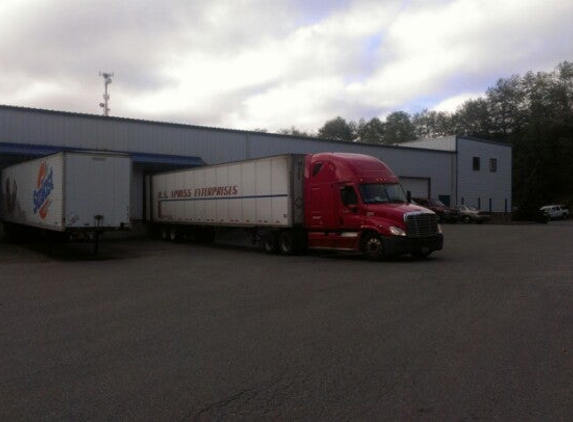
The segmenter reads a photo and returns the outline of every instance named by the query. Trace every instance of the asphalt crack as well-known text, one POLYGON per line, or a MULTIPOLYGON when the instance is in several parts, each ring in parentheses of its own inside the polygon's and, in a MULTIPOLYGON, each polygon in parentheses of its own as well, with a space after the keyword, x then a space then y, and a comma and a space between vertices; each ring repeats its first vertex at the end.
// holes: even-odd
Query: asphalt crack
MULTIPOLYGON (((243 401, 247 403, 255 397, 259 393, 251 389, 247 389, 241 391, 234 395, 227 398, 210 404, 200 409, 193 419, 195 421, 200 421, 203 416, 208 417, 208 415, 215 411, 223 409, 230 405, 234 402, 239 401, 243 401)), ((190 414, 181 420, 184 421, 191 417, 190 414)))

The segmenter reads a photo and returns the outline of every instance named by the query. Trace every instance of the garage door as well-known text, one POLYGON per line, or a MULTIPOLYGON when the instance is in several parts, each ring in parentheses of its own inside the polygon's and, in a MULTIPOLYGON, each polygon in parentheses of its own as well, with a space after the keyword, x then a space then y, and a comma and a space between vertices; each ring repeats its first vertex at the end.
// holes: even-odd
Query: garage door
POLYGON ((430 179, 428 178, 402 177, 400 177, 400 181, 403 188, 405 192, 410 191, 412 197, 428 198, 430 191, 430 179))

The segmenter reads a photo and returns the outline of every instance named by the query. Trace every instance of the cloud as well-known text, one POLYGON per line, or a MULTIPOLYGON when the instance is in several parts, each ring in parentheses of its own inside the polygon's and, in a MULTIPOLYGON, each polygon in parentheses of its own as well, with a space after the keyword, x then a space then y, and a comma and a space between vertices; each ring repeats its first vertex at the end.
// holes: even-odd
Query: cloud
POLYGON ((317 0, 212 0, 208 2, 131 0, 115 1, 22 0, 0 3, 0 71, 7 82, 0 86, 0 95, 7 104, 94 113, 98 113, 104 86, 98 71, 115 71, 114 81, 110 87, 112 115, 203 125, 249 129, 262 126, 270 131, 293 126, 314 132, 328 119, 339 116, 351 119, 382 117, 395 110, 418 111, 418 107, 430 108, 447 107, 471 93, 482 93, 498 79, 527 71, 552 70, 560 61, 571 60, 573 32, 573 3, 556 0, 539 1, 529 0, 447 0, 436 2, 413 1, 339 0, 328 2, 317 0))
POLYGON ((476 100, 485 96, 483 92, 475 92, 473 93, 464 93, 453 96, 442 100, 438 103, 433 105, 430 109, 437 111, 450 112, 450 113, 454 112, 464 103, 469 100, 476 100))

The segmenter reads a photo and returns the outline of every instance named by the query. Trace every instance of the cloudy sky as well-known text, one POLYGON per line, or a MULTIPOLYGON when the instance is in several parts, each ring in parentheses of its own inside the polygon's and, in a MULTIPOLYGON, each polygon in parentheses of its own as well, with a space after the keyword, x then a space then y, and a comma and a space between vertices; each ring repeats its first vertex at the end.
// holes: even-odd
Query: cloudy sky
POLYGON ((2 0, 0 4, 0 104, 95 114, 102 114, 103 79, 98 71, 113 71, 115 75, 109 89, 112 116, 241 129, 265 128, 270 131, 291 127, 314 132, 328 120, 340 115, 348 120, 379 117, 401 110, 413 113, 426 109, 453 111, 462 101, 480 96, 500 78, 532 71, 551 71, 560 61, 573 61, 573 0, 160 0, 2 0))

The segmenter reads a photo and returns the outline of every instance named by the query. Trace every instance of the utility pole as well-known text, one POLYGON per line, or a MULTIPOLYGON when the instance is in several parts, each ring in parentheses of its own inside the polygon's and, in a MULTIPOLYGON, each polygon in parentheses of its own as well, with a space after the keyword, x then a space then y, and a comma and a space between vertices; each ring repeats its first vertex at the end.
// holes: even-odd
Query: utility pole
POLYGON ((109 116, 110 109, 108 105, 110 96, 108 93, 108 85, 112 83, 112 79, 110 79, 114 76, 114 72, 101 72, 100 70, 99 75, 104 78, 104 96, 103 94, 104 102, 99 104, 101 108, 102 106, 103 110, 103 115, 105 116, 109 116))

